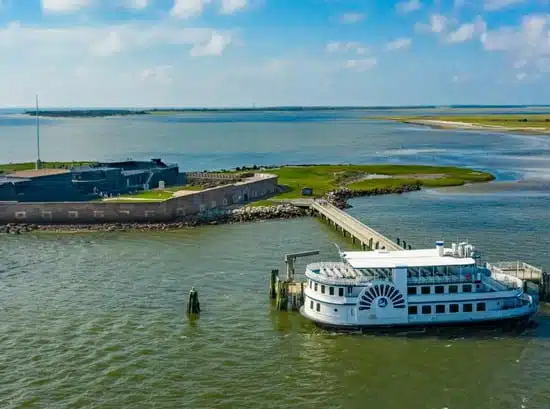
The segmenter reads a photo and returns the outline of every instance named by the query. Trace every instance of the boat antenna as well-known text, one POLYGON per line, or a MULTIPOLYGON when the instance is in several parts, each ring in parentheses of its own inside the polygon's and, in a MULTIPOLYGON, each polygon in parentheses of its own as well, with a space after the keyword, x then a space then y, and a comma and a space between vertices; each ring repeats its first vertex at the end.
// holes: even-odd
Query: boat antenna
POLYGON ((40 133, 39 110, 38 105, 39 107, 39 101, 38 94, 36 94, 35 98, 36 108, 35 112, 36 120, 36 133, 37 147, 37 151, 36 170, 40 169, 41 165, 40 156, 40 133))

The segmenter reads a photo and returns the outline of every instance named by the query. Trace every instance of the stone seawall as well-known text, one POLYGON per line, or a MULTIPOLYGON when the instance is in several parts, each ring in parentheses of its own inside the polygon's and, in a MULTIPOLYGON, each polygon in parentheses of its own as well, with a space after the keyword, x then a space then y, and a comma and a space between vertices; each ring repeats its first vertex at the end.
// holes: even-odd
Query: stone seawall
POLYGON ((259 207, 243 207, 235 209, 224 209, 186 216, 168 222, 152 222, 144 223, 140 222, 128 223, 130 222, 79 224, 43 224, 11 223, 4 225, 0 225, 0 234, 18 234, 36 231, 55 232, 102 232, 125 231, 162 231, 206 225, 227 224, 276 219, 287 219, 312 215, 311 210, 302 208, 287 204, 259 207))
POLYGON ((214 210, 223 209, 236 205, 241 205, 270 196, 278 190, 277 175, 257 174, 253 177, 240 182, 207 189, 161 202, 141 202, 125 203, 113 201, 105 202, 48 202, 38 203, 16 202, 0 202, 0 224, 16 223, 23 224, 49 225, 60 224, 68 225, 118 223, 164 223, 203 213, 214 210))

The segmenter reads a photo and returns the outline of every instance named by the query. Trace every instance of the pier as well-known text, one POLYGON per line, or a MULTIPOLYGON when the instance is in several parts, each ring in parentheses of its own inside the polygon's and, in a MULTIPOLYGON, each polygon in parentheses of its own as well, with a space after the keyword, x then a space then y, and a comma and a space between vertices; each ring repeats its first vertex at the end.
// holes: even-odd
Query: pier
MULTIPOLYGON (((412 246, 402 239, 397 238, 395 242, 355 218, 324 199, 296 199, 280 201, 299 207, 310 209, 314 215, 327 223, 364 250, 380 250, 397 251, 407 249, 412 250, 412 246)), ((300 257, 307 257, 318 254, 318 250, 286 255, 285 260, 287 267, 286 279, 279 278, 279 270, 272 270, 270 294, 272 299, 276 299, 277 308, 281 310, 298 310, 303 303, 304 291, 304 282, 295 281, 294 261, 300 257)), ((537 287, 533 291, 538 291, 541 301, 550 301, 550 273, 545 272, 541 269, 520 261, 508 262, 487 263, 487 268, 493 273, 502 273, 516 277, 537 287)))
POLYGON ((342 233, 344 237, 349 237, 353 243, 358 245, 364 250, 369 250, 384 249, 390 251, 396 251, 406 249, 412 249, 412 246, 405 241, 397 238, 395 242, 373 229, 358 220, 344 211, 333 205, 325 199, 297 199, 284 201, 298 207, 309 208, 314 214, 334 228, 342 233))

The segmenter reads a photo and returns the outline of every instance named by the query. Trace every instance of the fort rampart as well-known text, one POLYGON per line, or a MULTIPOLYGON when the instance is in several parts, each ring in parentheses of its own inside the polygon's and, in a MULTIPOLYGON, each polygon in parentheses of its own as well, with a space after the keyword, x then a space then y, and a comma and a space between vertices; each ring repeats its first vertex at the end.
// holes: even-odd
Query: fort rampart
POLYGON ((0 224, 15 223, 54 224, 76 224, 142 222, 165 222, 216 209, 222 209, 234 205, 244 204, 270 196, 277 191, 277 176, 268 174, 255 174, 254 176, 240 182, 225 185, 199 191, 193 192, 161 202, 128 202, 106 201, 78 202, 0 202, 0 224))

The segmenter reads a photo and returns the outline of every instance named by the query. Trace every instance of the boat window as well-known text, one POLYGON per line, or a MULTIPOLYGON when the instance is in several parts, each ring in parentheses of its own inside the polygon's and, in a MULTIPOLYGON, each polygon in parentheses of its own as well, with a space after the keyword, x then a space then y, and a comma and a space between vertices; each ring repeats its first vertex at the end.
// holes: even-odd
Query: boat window
POLYGON ((319 312, 320 312, 320 303, 317 303, 316 306, 316 311, 319 312))
POLYGON ((436 313, 445 313, 445 305, 436 305, 436 313))
POLYGON ((436 294, 440 294, 444 293, 444 286, 435 286, 435 292, 436 294))
POLYGON ((342 288, 338 288, 339 296, 342 297, 344 296, 344 289, 342 288))
POLYGON ((313 309, 314 307, 314 302, 312 301, 310 301, 310 309, 313 309))
POLYGON ((457 304, 450 304, 449 309, 449 310, 451 313, 455 313, 459 312, 459 305, 457 304))
POLYGON ((311 289, 313 284, 312 280, 309 280, 309 288, 311 289))
POLYGON ((428 286, 425 286, 421 287, 421 293, 424 294, 430 294, 430 292, 431 288, 428 286))
POLYGON ((334 295, 334 287, 330 286, 332 287, 329 287, 329 293, 330 295, 334 295))
POLYGON ((325 292, 325 285, 321 285, 321 293, 324 294, 325 292))
POLYGON ((416 295, 417 293, 417 288, 413 286, 409 286, 411 287, 408 287, 408 295, 416 295))
POLYGON ((423 306, 422 307, 422 314, 431 314, 431 305, 425 305, 423 306))
POLYGON ((318 283, 315 283, 314 286, 314 291, 318 291, 318 283))
POLYGON ((463 312, 471 312, 473 311, 472 304, 468 304, 470 303, 466 304, 463 304, 463 312))
POLYGON ((457 293, 458 291, 458 286, 456 285, 450 285, 449 288, 449 293, 457 293))
POLYGON ((408 314, 417 314, 418 311, 417 306, 409 306, 408 309, 408 314))
POLYGON ((486 311, 486 305, 483 301, 482 303, 477 303, 477 311, 486 311))
POLYGON ((464 292, 471 292, 472 290, 472 285, 470 284, 466 284, 462 286, 463 293, 464 292))
POLYGON ((354 287, 349 286, 351 287, 347 287, 347 292, 348 294, 352 294, 353 288, 354 287))

